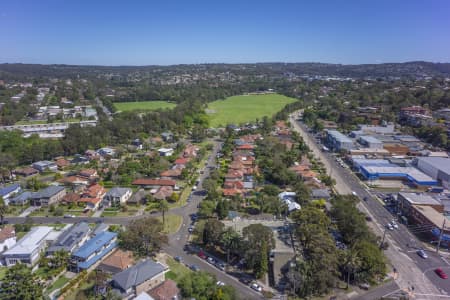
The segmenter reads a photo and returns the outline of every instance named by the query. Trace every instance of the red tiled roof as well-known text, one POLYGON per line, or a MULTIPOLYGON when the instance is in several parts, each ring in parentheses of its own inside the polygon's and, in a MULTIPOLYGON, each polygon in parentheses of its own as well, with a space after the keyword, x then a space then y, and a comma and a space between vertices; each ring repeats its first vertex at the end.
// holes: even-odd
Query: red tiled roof
POLYGON ((105 259, 102 261, 101 265, 114 267, 115 268, 122 270, 124 270, 133 265, 134 261, 133 256, 131 251, 125 251, 118 249, 115 251, 105 259))
POLYGON ((63 158, 61 158, 55 161, 55 162, 58 167, 65 167, 70 165, 70 162, 67 160, 63 158))
POLYGON ((158 200, 162 200, 167 198, 171 196, 173 193, 173 188, 170 186, 161 186, 158 190, 154 195, 154 198, 158 200))
POLYGON ((65 177, 59 180, 58 181, 58 182, 66 184, 74 184, 76 183, 81 184, 88 184, 88 180, 86 178, 79 176, 67 176, 69 177, 65 177))
POLYGON ((80 198, 78 202, 86 203, 90 203, 94 205, 95 205, 102 201, 102 199, 100 198, 95 198, 83 197, 81 198, 80 198))
POLYGON ((31 167, 24 167, 26 168, 17 169, 13 172, 19 175, 28 176, 39 173, 39 171, 31 167))
POLYGON ((230 188, 232 189, 223 189, 223 191, 222 191, 224 196, 232 196, 244 193, 240 190, 236 190, 238 189, 230 188))
POLYGON ((8 239, 16 236, 14 227, 12 226, 6 226, 2 229, 0 229, 0 242, 2 243, 6 240, 8 239))
POLYGON ((62 202, 68 202, 66 203, 73 202, 77 202, 79 201, 81 197, 80 195, 76 193, 71 192, 69 193, 68 193, 63 197, 62 202))
POLYGON ((243 144, 245 145, 241 145, 236 148, 239 150, 253 150, 254 148, 254 146, 249 144, 243 144))
POLYGON ((148 293, 150 296, 156 300, 171 300, 178 296, 180 292, 175 282, 169 279, 168 279, 158 286, 154 288, 148 293))
POLYGON ((176 181, 175 180, 165 179, 155 179, 139 178, 141 179, 137 179, 132 182, 133 185, 139 185, 158 186, 174 186, 176 185, 176 181))
POLYGON ((182 170, 180 169, 169 169, 171 170, 167 170, 160 173, 160 176, 163 177, 177 177, 181 175, 182 170))
POLYGON ((179 158, 175 160, 175 164, 180 164, 184 165, 187 164, 190 160, 189 158, 185 158, 181 157, 183 158, 179 158))
POLYGON ((85 177, 89 177, 97 175, 97 171, 94 169, 84 169, 79 172, 79 175, 85 177))
POLYGON ((106 192, 102 185, 97 184, 93 184, 87 188, 83 194, 83 197, 96 198, 102 198, 106 192))

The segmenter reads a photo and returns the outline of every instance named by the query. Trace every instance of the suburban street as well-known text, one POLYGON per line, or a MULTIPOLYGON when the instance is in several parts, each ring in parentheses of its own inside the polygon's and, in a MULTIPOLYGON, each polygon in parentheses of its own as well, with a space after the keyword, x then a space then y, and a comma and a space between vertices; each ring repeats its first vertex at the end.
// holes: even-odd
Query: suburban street
POLYGON ((321 151, 314 138, 303 124, 295 120, 295 116, 291 114, 290 119, 291 123, 300 134, 313 152, 324 164, 329 175, 333 177, 336 181, 336 189, 339 194, 349 194, 354 191, 361 200, 359 207, 361 211, 372 218, 372 222, 369 222, 369 226, 373 229, 376 234, 381 237, 386 233, 386 239, 389 244, 389 248, 384 252, 390 261, 392 269, 396 269, 396 273, 392 274, 399 288, 391 286, 391 292, 395 292, 395 289, 399 289, 413 292, 417 299, 425 299, 450 298, 450 285, 435 274, 434 270, 438 267, 442 268, 445 272, 450 273, 450 265, 448 260, 432 251, 425 249, 428 255, 428 259, 424 259, 417 255, 416 251, 421 248, 422 243, 402 224, 398 221, 399 228, 392 231, 386 229, 386 224, 392 220, 397 218, 384 207, 384 203, 374 196, 359 180, 351 171, 338 165, 332 153, 321 151), (368 201, 362 201, 365 197, 368 201))

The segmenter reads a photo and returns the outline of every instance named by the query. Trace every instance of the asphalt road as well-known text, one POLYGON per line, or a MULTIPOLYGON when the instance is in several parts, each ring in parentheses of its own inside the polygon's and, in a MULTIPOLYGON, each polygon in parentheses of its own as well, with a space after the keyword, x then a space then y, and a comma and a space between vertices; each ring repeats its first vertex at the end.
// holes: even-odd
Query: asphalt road
POLYGON ((344 190, 355 192, 361 200, 359 208, 363 212, 372 217, 373 221, 368 223, 380 237, 386 232, 386 239, 390 245, 388 249, 385 253, 390 260, 393 268, 397 269, 398 275, 396 281, 402 290, 414 289, 416 296, 420 296, 420 299, 435 299, 438 294, 443 295, 450 295, 450 287, 449 280, 444 280, 440 278, 435 274, 434 270, 438 267, 442 268, 447 274, 450 274, 450 265, 447 260, 434 252, 426 250, 429 257, 427 259, 423 259, 417 255, 416 251, 422 246, 421 242, 403 225, 398 222, 399 228, 392 231, 385 229, 385 225, 397 217, 385 208, 384 204, 371 193, 350 170, 342 167, 335 161, 335 157, 332 153, 320 151, 320 146, 316 144, 314 137, 308 133, 306 128, 302 123, 298 122, 291 118, 291 122, 296 122, 296 128, 302 131, 302 137, 306 134, 310 147, 314 147, 320 152, 319 156, 329 170, 332 177, 339 180, 340 184, 345 185, 344 190), (362 200, 366 197, 367 201, 362 200))
MULTIPOLYGON (((215 275, 217 279, 235 288, 240 299, 263 299, 262 294, 253 290, 248 286, 241 283, 238 279, 215 267, 199 257, 198 256, 186 253, 183 249, 184 245, 188 242, 189 238, 188 228, 192 224, 191 219, 191 215, 197 213, 198 209, 197 207, 204 197, 201 195, 203 181, 209 176, 209 170, 206 166, 203 174, 199 174, 199 182, 196 192, 192 193, 191 200, 183 207, 171 210, 171 212, 183 216, 183 223, 179 231, 174 234, 169 236, 169 240, 167 245, 162 249, 167 253, 173 257, 178 256, 182 258, 184 263, 188 265, 194 264, 202 270, 215 275)), ((216 167, 216 161, 215 157, 221 146, 220 142, 215 142, 213 151, 207 163, 207 166, 216 167)))

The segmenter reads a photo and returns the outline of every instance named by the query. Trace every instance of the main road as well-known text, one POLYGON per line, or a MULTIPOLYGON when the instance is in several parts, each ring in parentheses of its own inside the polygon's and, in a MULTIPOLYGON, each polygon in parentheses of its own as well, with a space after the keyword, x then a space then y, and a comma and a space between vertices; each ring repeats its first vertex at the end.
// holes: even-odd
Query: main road
POLYGON ((373 221, 368 223, 376 234, 380 236, 386 235, 386 239, 389 243, 389 248, 385 252, 391 263, 393 268, 398 272, 393 275, 400 289, 413 292, 418 299, 437 299, 450 298, 450 285, 435 274, 434 269, 439 267, 450 274, 450 265, 445 258, 431 251, 427 251, 429 258, 423 259, 417 255, 416 251, 420 247, 421 243, 404 225, 400 224, 398 229, 392 231, 386 230, 386 224, 392 221, 395 217, 386 209, 381 201, 371 193, 369 189, 348 169, 344 168, 337 164, 334 157, 331 153, 321 151, 314 138, 308 131, 304 124, 296 120, 296 112, 290 116, 290 121, 294 129, 298 131, 317 158, 320 158, 329 173, 336 181, 336 189, 339 194, 350 194, 354 191, 360 199, 367 199, 360 202, 359 209, 372 218, 373 221))

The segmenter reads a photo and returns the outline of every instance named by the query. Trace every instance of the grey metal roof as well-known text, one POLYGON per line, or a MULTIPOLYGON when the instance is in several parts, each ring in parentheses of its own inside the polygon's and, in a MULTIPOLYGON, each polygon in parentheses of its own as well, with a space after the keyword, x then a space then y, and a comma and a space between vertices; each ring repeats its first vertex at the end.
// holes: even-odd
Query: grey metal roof
POLYGON ((115 285, 125 291, 142 283, 146 281, 167 270, 167 267, 157 262, 147 259, 149 260, 142 261, 135 265, 113 276, 113 281, 115 285))
POLYGON ((47 253, 50 254, 60 250, 64 250, 70 252, 74 249, 79 242, 89 234, 90 230, 89 226, 86 222, 82 222, 72 226, 61 234, 55 242, 48 248, 47 253))
POLYGON ((132 189, 128 188, 115 187, 111 189, 105 194, 105 197, 121 197, 127 193, 128 191, 132 191, 130 190, 132 189))
POLYGON ((49 186, 49 187, 34 193, 32 193, 31 197, 32 199, 36 199, 49 198, 62 191, 63 189, 64 191, 64 187, 60 186, 49 186))

